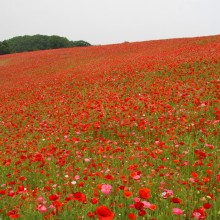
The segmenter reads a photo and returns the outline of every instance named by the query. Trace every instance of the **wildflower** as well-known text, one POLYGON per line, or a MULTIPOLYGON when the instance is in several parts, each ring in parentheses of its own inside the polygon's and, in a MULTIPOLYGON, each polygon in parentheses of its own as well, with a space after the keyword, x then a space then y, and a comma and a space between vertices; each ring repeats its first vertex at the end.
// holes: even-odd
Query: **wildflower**
POLYGON ((14 219, 18 218, 20 215, 19 215, 17 210, 11 210, 6 213, 6 214, 9 218, 14 219))
POLYGON ((173 195, 173 191, 171 190, 165 190, 162 194, 161 196, 165 199, 166 199, 171 196, 173 195))
POLYGON ((6 194, 6 190, 0 190, 0 195, 5 195, 6 194))
POLYGON ((58 199, 59 197, 59 195, 55 194, 53 194, 49 196, 49 200, 52 201, 54 201, 58 199))
POLYGON ((58 200, 54 201, 53 200, 51 208, 54 207, 55 207, 56 212, 57 214, 60 208, 61 208, 63 204, 58 200))
POLYGON ((87 215, 89 218, 94 218, 94 216, 95 216, 93 212, 88 212, 87 215))
POLYGON ((176 215, 182 215, 183 214, 183 210, 182 210, 178 208, 173 208, 172 211, 173 214, 176 215))
POLYGON ((80 178, 79 174, 78 176, 77 174, 74 178, 76 179, 74 180, 79 180, 80 178))
POLYGON ((203 208, 199 207, 201 208, 195 209, 194 210, 191 216, 191 217, 197 220, 204 219, 205 219, 206 215, 206 213, 205 213, 203 208))
POLYGON ((123 193, 123 194, 125 198, 129 198, 132 194, 132 192, 125 190, 123 193))
POLYGON ((36 201, 37 201, 37 203, 41 204, 39 203, 44 204, 47 202, 43 199, 43 197, 42 196, 39 196, 36 201))
POLYGON ((84 203, 86 199, 86 197, 83 193, 79 192, 77 192, 73 194, 74 198, 73 196, 73 200, 76 200, 80 202, 84 203))
POLYGON ((152 204, 146 201, 142 201, 143 205, 144 203, 144 208, 147 208, 151 210, 155 210, 156 209, 156 205, 154 204, 152 204))
POLYGON ((140 210, 142 210, 144 206, 145 205, 141 202, 136 202, 134 205, 135 209, 140 210))
POLYGON ((131 178, 135 180, 139 180, 141 176, 141 172, 139 171, 132 171, 130 175, 130 179, 131 178))
POLYGON ((13 190, 10 190, 8 193, 9 198, 10 197, 14 197, 15 194, 13 190))
POLYGON ((143 199, 147 199, 150 198, 150 190, 147 188, 141 188, 143 189, 139 189, 138 194, 139 192, 139 197, 143 199))
POLYGON ((131 219, 136 219, 136 218, 135 214, 131 213, 128 214, 128 219, 133 220, 131 219))
POLYGON ((209 203, 204 203, 203 205, 204 209, 208 209, 211 208, 211 204, 209 203))
POLYGON ((53 205, 51 205, 50 204, 49 209, 55 211, 56 209, 57 208, 53 205))
POLYGON ((101 191, 102 193, 107 195, 111 193, 112 186, 108 184, 103 184, 101 187, 101 191))
POLYGON ((107 176, 106 174, 104 178, 107 180, 113 180, 114 179, 113 176, 112 176, 109 174, 107 174, 107 176))
POLYGON ((114 214, 110 209, 105 206, 100 206, 96 208, 95 212, 96 216, 97 214, 98 220, 112 220, 114 218, 114 214))
POLYGON ((86 162, 90 162, 91 160, 91 158, 85 158, 84 161, 86 162))
POLYGON ((139 209, 138 214, 140 217, 146 215, 146 211, 144 210, 140 210, 139 209))
POLYGON ((36 209, 41 213, 43 213, 47 211, 47 210, 46 206, 42 204, 38 204, 36 209))
POLYGON ((178 198, 174 197, 170 199, 171 202, 176 203, 181 203, 181 200, 178 198))
POLYGON ((96 204, 98 201, 98 199, 94 197, 94 198, 91 199, 91 203, 94 204, 96 204))
POLYGON ((133 200, 135 203, 138 202, 140 202, 140 198, 136 197, 134 197, 133 200))

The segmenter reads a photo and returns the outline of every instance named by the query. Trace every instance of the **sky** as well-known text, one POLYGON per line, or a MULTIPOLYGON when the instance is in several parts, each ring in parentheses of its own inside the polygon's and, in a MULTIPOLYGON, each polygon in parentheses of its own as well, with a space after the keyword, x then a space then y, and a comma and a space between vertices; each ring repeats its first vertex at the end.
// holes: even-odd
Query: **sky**
POLYGON ((98 45, 120 43, 127 41, 131 42, 162 39, 201 36, 215 35, 220 34, 220 0, 0 0, 0 41, 2 41, 16 36, 40 34, 49 35, 57 35, 66 37, 70 40, 84 40, 94 45, 98 45))

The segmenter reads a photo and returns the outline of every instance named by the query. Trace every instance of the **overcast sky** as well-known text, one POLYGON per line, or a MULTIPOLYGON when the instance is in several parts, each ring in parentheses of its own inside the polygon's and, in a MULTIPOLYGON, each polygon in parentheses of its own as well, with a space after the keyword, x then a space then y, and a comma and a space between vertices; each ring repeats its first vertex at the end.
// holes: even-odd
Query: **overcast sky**
POLYGON ((92 44, 103 44, 120 43, 126 41, 141 41, 157 39, 184 37, 202 36, 220 34, 220 0, 0 0, 0 41, 16 36, 23 35, 45 34, 46 35, 58 35, 66 37, 71 40, 85 40, 92 44))

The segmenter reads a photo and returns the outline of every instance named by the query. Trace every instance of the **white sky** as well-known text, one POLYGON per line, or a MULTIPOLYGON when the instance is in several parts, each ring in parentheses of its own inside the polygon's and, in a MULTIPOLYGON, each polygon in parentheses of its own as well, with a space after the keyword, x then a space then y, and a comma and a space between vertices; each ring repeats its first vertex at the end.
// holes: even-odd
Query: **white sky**
POLYGON ((16 36, 23 35, 45 34, 46 35, 58 35, 66 37, 70 40, 85 40, 92 44, 103 44, 120 43, 126 41, 141 41, 157 39, 184 37, 202 36, 220 34, 220 0, 0 0, 0 41, 16 36))

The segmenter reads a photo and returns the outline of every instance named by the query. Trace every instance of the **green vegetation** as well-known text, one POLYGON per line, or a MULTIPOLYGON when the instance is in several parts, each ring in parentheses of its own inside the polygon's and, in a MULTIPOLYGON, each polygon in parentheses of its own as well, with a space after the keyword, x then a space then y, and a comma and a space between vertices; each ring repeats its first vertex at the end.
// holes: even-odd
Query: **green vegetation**
POLYGON ((41 35, 37 35, 31 36, 26 35, 24 36, 18 36, 2 42, 0 42, 0 55, 14 53, 31 51, 44 50, 62 48, 76 47, 91 46, 89 43, 82 40, 78 41, 69 41, 67 38, 54 35, 52 36, 41 35))
POLYGON ((11 50, 7 42, 5 41, 1 42, 0 43, 0 55, 7 54, 11 53, 11 50))

